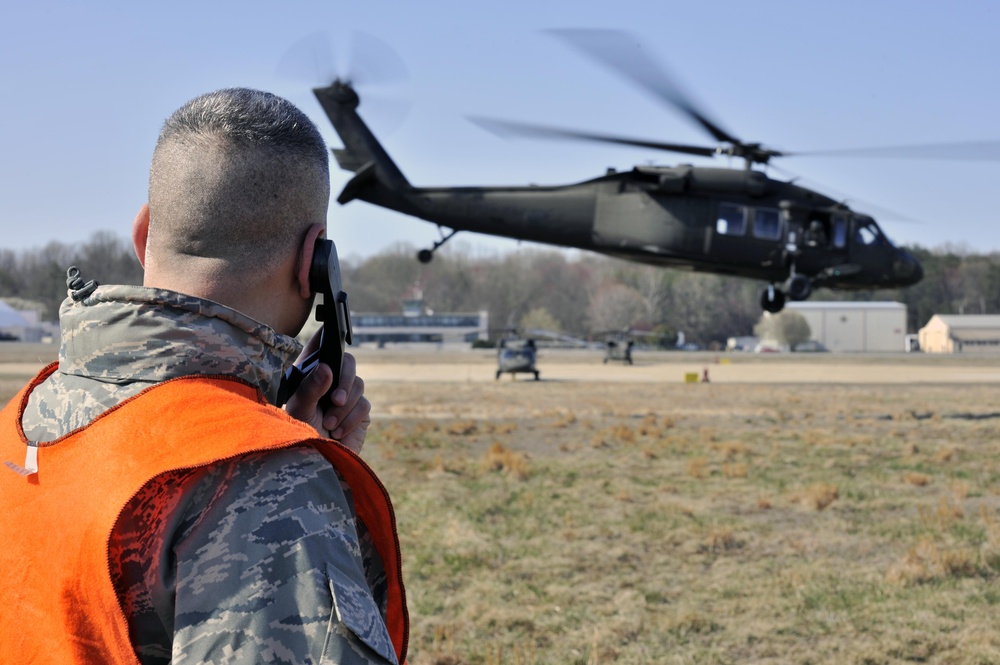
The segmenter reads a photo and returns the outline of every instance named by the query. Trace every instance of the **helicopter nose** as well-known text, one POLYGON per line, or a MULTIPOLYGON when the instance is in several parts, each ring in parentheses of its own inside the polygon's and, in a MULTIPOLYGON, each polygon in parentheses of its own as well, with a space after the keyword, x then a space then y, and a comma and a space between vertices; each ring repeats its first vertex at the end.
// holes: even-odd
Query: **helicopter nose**
POLYGON ((918 283, 923 278, 923 269, 919 261, 907 250, 899 249, 893 263, 893 272, 894 276, 902 286, 907 286, 918 283))

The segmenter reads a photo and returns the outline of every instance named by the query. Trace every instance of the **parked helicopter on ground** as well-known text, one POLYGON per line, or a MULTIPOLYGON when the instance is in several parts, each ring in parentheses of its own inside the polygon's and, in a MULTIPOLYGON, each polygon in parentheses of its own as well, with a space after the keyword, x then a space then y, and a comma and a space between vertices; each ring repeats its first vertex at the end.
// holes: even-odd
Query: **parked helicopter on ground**
POLYGON ((516 373, 528 373, 533 374, 535 381, 540 380, 540 371, 536 368, 537 349, 534 339, 524 337, 515 331, 509 331, 497 342, 497 356, 498 366, 495 377, 498 381, 503 373, 509 373, 514 380, 516 373))
POLYGON ((629 365, 633 364, 632 352, 638 337, 640 345, 661 349, 668 348, 676 348, 673 340, 683 339, 674 334, 637 330, 630 327, 621 329, 604 331, 590 334, 589 338, 603 339, 605 352, 603 363, 614 362, 623 362, 629 365))
POLYGON ((607 338, 605 345, 606 347, 603 363, 606 364, 610 361, 619 361, 629 365, 633 365, 632 350, 635 341, 626 333, 607 338))
POLYGON ((894 246, 871 217, 855 211, 839 201, 791 182, 779 181, 752 167, 789 154, 741 140, 723 129, 685 97, 657 66, 636 51, 624 49, 622 33, 603 31, 561 31, 560 37, 690 117, 722 145, 718 147, 682 145, 490 120, 477 120, 481 124, 507 133, 623 144, 703 156, 731 156, 745 159, 746 169, 675 166, 637 166, 626 172, 610 171, 598 178, 564 186, 418 188, 411 185, 357 113, 360 98, 350 83, 339 80, 313 91, 345 146, 332 151, 341 167, 355 173, 337 199, 342 205, 357 199, 433 222, 442 229, 442 238, 417 254, 421 262, 430 262, 436 249, 461 230, 593 251, 641 263, 757 279, 769 284, 761 293, 761 306, 770 313, 782 310, 786 299, 804 300, 819 286, 837 289, 901 288, 919 282, 924 270, 912 254, 894 246))
POLYGON ((591 348, 591 343, 586 340, 567 333, 541 329, 526 329, 515 327, 502 328, 491 332, 491 337, 496 339, 498 365, 495 378, 499 379, 503 373, 510 373, 513 379, 516 373, 529 373, 534 375, 535 380, 540 380, 540 372, 536 365, 539 346, 550 348, 591 348))

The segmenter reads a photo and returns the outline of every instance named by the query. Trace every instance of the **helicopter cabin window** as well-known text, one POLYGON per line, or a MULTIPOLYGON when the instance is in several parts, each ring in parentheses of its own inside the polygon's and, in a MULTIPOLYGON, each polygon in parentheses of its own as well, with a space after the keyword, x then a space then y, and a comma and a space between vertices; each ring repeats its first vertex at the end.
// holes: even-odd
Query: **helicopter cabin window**
POLYGON ((846 247, 847 239, 847 219, 843 217, 833 217, 833 245, 835 248, 842 249, 846 247))
POLYGON ((760 208, 755 210, 753 233, 754 237, 767 240, 777 240, 781 238, 781 212, 776 209, 760 208))
POLYGON ((746 224, 747 210, 745 206, 727 203, 720 203, 716 228, 717 233, 723 235, 744 235, 746 228, 746 224))

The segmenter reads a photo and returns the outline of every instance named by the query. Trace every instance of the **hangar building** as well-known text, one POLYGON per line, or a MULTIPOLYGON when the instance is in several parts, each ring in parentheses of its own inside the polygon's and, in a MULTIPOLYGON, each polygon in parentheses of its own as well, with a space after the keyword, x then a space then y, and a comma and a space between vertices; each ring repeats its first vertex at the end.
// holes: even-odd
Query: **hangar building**
POLYGON ((460 313, 435 313, 424 307, 422 289, 414 288, 408 298, 403 300, 403 314, 378 313, 351 313, 354 343, 376 343, 380 348, 389 343, 397 344, 403 343, 467 344, 476 340, 487 340, 489 335, 489 319, 487 311, 460 313))
POLYGON ((930 353, 969 353, 1000 352, 1000 315, 984 315, 934 315, 923 328, 919 329, 919 341, 921 350, 930 353))
POLYGON ((904 352, 907 321, 907 309, 905 304, 891 301, 874 302, 803 301, 786 303, 786 309, 803 315, 810 326, 812 340, 819 342, 829 351, 852 352, 904 352))
POLYGON ((351 313, 354 343, 375 343, 381 347, 388 343, 428 342, 442 344, 465 344, 477 340, 484 340, 488 338, 488 312, 482 311, 473 313, 423 314, 419 315, 364 313, 351 313))

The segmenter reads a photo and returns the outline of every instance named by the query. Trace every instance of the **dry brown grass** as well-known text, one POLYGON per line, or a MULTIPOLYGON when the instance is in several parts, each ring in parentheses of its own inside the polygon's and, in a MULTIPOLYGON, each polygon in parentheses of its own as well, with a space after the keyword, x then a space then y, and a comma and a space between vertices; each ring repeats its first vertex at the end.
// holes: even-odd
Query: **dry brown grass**
POLYGON ((635 430, 627 425, 619 425, 612 428, 611 433, 612 438, 618 442, 625 445, 631 445, 636 443, 637 437, 635 430))
POLYGON ((737 539, 733 531, 730 527, 716 527, 710 531, 705 543, 705 549, 712 552, 723 552, 737 549, 742 546, 742 542, 737 539))
POLYGON ((925 539, 909 549, 905 555, 888 570, 886 577, 889 582, 897 584, 921 584, 951 578, 974 576, 978 571, 979 555, 972 547, 945 547, 929 539, 925 539))
POLYGON ((959 501, 953 500, 946 496, 941 496, 933 509, 923 505, 916 507, 920 523, 925 529, 938 534, 947 532, 965 517, 965 512, 959 501))
POLYGON ((724 460, 730 461, 738 457, 745 457, 750 455, 750 448, 744 442, 736 441, 730 441, 725 443, 713 444, 710 448, 719 451, 724 460))
POLYGON ((943 464, 951 462, 955 457, 957 453, 957 448, 953 446, 946 446, 935 453, 933 457, 934 461, 943 464))
POLYGON ((921 487, 929 485, 931 481, 931 477, 927 474, 915 472, 906 473, 903 478, 906 483, 921 487))
POLYGON ((558 429, 560 429, 564 427, 568 427, 576 422, 576 417, 573 413, 569 413, 561 418, 552 422, 551 427, 558 429))
POLYGON ((445 431, 449 434, 455 436, 469 436, 475 434, 478 430, 478 423, 474 420, 463 420, 450 423, 445 427, 445 431))
POLYGON ((739 479, 746 478, 748 474, 748 466, 744 463, 724 463, 721 467, 722 474, 727 478, 734 479, 739 479))
POLYGON ((711 474, 708 466, 708 462, 705 458, 699 457, 688 460, 687 473, 690 477, 701 480, 706 478, 711 474))
POLYGON ((819 482, 805 488, 799 493, 793 495, 793 500, 799 502, 813 510, 820 511, 824 510, 834 503, 839 497, 839 490, 837 486, 833 484, 824 482, 819 482))
POLYGON ((485 468, 490 471, 501 471, 518 480, 525 480, 528 476, 529 470, 526 453, 513 451, 506 447, 503 443, 495 441, 486 452, 483 458, 485 468))
POLYGON ((950 484, 951 491, 955 500, 960 502, 968 499, 972 490, 972 486, 967 480, 956 480, 950 484))
POLYGON ((486 421, 478 424, 484 434, 508 435, 517 430, 517 422, 500 422, 486 421))

